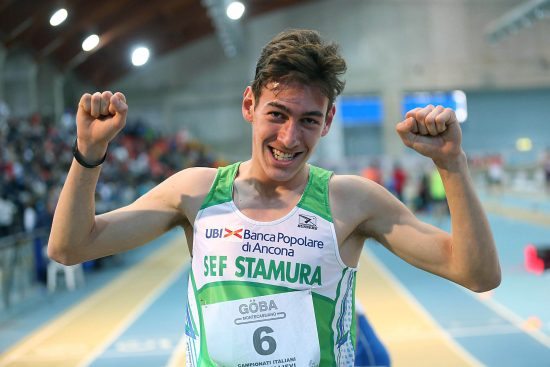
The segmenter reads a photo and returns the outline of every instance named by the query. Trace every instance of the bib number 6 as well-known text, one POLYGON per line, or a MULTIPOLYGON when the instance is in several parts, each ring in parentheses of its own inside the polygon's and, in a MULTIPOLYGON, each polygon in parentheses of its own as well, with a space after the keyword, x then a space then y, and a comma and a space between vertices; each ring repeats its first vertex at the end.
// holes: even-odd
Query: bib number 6
POLYGON ((274 338, 268 335, 273 332, 273 329, 267 326, 263 326, 255 330, 253 334, 253 342, 254 348, 258 354, 263 355, 269 355, 275 352, 277 344, 274 338))

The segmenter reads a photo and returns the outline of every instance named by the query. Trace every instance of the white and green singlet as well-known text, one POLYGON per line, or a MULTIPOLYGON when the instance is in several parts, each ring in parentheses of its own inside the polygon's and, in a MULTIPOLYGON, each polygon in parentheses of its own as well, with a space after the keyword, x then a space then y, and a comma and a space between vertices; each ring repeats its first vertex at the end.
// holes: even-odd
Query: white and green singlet
POLYGON ((354 300, 356 269, 345 266, 340 256, 328 198, 328 185, 332 172, 310 165, 308 182, 299 202, 287 215, 274 221, 262 222, 252 220, 240 212, 233 201, 233 184, 240 162, 217 170, 216 177, 194 223, 193 258, 189 279, 186 329, 187 345, 187 366, 224 366, 241 367, 264 366, 353 366, 355 339, 355 319, 354 300))

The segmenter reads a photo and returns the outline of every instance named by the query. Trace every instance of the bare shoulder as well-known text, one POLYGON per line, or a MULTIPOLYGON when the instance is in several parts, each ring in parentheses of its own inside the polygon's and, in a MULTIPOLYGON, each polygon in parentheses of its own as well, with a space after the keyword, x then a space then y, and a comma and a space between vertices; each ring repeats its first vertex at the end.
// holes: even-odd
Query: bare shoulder
POLYGON ((333 175, 330 181, 329 188, 331 199, 331 207, 347 206, 352 203, 358 204, 376 199, 378 196, 383 195, 384 188, 376 183, 372 181, 356 175, 333 175))
POLYGON ((329 195, 332 214, 335 221, 341 221, 347 223, 355 223, 355 225, 364 220, 368 213, 365 213, 365 209, 368 209, 367 203, 377 190, 376 183, 354 175, 333 175, 329 184, 329 195))
POLYGON ((149 200, 163 203, 168 206, 178 210, 192 223, 204 199, 208 193, 215 178, 217 170, 215 168, 201 167, 194 167, 182 170, 171 176, 143 196, 140 200, 149 200))
POLYGON ((329 190, 330 204, 333 218, 337 226, 345 229, 344 232, 349 233, 355 232, 357 229, 364 228, 365 223, 379 216, 387 210, 389 206, 396 205, 398 201, 391 193, 382 186, 372 181, 362 177, 354 175, 334 175, 331 179, 329 186, 329 190))
POLYGON ((172 187, 177 189, 177 191, 183 191, 187 194, 198 194, 203 193, 207 194, 216 175, 217 169, 206 167, 192 167, 180 171, 175 174, 166 180, 166 183, 172 187))
POLYGON ((216 169, 204 167, 195 167, 182 170, 169 177, 151 190, 148 194, 161 195, 166 198, 175 197, 179 197, 180 195, 191 196, 199 195, 203 192, 207 193, 216 175, 216 169))

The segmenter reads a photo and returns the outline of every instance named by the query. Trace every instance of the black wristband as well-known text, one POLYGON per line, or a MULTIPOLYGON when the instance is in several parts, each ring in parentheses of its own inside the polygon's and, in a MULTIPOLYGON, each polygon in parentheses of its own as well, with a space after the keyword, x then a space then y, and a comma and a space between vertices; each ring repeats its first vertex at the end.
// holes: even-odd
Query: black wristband
POLYGON ((78 149, 77 142, 76 138, 74 143, 73 150, 73 155, 76 161, 82 166, 86 168, 93 168, 97 167, 102 164, 105 160, 107 155, 107 151, 105 154, 99 161, 91 164, 86 162, 84 158, 78 149))

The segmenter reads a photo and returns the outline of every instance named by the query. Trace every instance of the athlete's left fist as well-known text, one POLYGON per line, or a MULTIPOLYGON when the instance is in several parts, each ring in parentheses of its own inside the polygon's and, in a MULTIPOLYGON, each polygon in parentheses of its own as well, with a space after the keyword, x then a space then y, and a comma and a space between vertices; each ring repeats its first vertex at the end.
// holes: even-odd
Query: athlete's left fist
POLYGON ((428 105, 422 108, 416 108, 407 112, 404 120, 397 124, 396 130, 405 145, 436 161, 449 159, 457 156, 462 152, 461 143, 462 136, 460 127, 455 113, 452 109, 439 106, 428 105))

